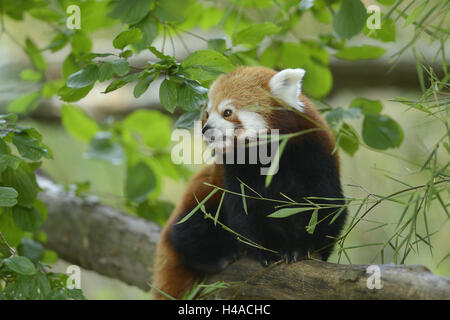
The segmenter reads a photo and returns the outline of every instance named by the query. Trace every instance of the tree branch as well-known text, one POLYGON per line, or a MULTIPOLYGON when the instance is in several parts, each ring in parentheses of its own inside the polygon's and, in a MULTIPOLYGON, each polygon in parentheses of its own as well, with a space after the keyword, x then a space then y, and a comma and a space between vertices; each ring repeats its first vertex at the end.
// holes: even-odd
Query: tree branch
MULTIPOLYGON (((47 246, 57 252, 62 259, 107 276, 118 279, 145 290, 150 290, 148 283, 151 278, 154 252, 159 235, 160 228, 151 222, 126 214, 100 204, 81 199, 66 191, 46 178, 38 176, 38 182, 44 190, 39 196, 47 204, 48 218, 44 226, 48 236, 47 246)), ((380 265, 382 289, 368 289, 366 284, 368 275, 366 271, 367 265, 341 265, 316 261, 301 261, 291 265, 280 264, 266 268, 261 267, 257 262, 247 259, 241 259, 220 273, 212 277, 208 281, 225 281, 234 285, 220 292, 222 298, 251 299, 450 299, 450 278, 436 276, 423 266, 417 265, 380 265)))

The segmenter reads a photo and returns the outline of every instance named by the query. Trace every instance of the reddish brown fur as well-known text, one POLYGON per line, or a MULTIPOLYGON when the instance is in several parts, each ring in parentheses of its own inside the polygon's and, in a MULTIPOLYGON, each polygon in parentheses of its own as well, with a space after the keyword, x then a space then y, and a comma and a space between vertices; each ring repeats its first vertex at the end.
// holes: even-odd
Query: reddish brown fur
MULTIPOLYGON (((304 105, 304 113, 309 119, 300 115, 294 116, 294 112, 272 97, 269 86, 269 81, 276 71, 261 67, 239 67, 229 74, 223 75, 218 78, 211 89, 209 97, 213 108, 217 108, 218 104, 225 99, 232 99, 234 107, 238 109, 258 105, 262 108, 255 108, 255 112, 261 114, 271 128, 278 128, 283 133, 290 133, 297 132, 307 129, 320 127, 324 130, 317 131, 295 138, 296 140, 307 139, 313 139, 327 148, 331 154, 335 144, 334 138, 326 123, 309 99, 300 94, 300 99, 304 105)), ((200 201, 210 193, 213 188, 203 185, 204 181, 221 187, 223 179, 223 169, 221 165, 210 165, 201 170, 198 174, 191 179, 180 202, 173 212, 164 229, 157 247, 154 274, 153 285, 157 288, 176 298, 181 297, 195 282, 196 276, 185 268, 181 262, 171 243, 170 236, 172 225, 180 215, 188 212, 196 206, 197 202, 194 196, 200 201)), ((208 201, 212 203, 218 203, 220 196, 219 191, 208 201)), ((336 168, 340 169, 336 152, 334 156, 336 168)), ((155 298, 164 299, 165 297, 155 292, 155 298)), ((239 119, 229 119, 237 123, 239 119)))
MULTIPOLYGON (((170 234, 173 224, 181 214, 187 213, 194 208, 197 203, 195 196, 200 201, 206 197, 214 188, 204 185, 205 182, 218 186, 222 186, 223 168, 218 165, 209 165, 200 170, 190 181, 178 205, 174 210, 165 227, 162 231, 160 239, 157 247, 154 268, 153 286, 173 297, 180 298, 195 282, 196 276, 185 268, 181 262, 178 255, 174 250, 170 238, 170 234)), ((218 191, 214 196, 210 198, 206 204, 211 203, 217 203, 222 195, 218 191)), ((165 299, 167 298, 155 291, 154 292, 155 299, 165 299)))

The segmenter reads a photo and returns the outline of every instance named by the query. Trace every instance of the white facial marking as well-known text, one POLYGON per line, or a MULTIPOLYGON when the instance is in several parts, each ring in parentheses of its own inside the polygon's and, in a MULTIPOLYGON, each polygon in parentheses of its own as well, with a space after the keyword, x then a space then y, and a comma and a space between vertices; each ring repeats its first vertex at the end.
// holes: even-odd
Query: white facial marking
POLYGON ((279 72, 270 79, 269 84, 271 92, 275 98, 279 99, 287 104, 292 107, 302 112, 304 111, 303 107, 303 103, 298 98, 301 92, 301 82, 303 77, 305 73, 305 69, 286 69, 279 72))
POLYGON ((229 147, 232 143, 234 135, 235 124, 232 122, 227 120, 223 118, 223 113, 226 109, 230 109, 234 112, 236 110, 232 103, 232 99, 225 99, 218 104, 216 110, 212 110, 212 104, 211 99, 207 108, 209 115, 205 125, 211 128, 209 133, 204 135, 205 139, 208 143, 210 147, 215 148, 225 148, 229 147))
POLYGON ((238 113, 238 117, 241 123, 244 130, 242 137, 256 137, 257 132, 260 130, 268 130, 267 124, 263 117, 255 111, 241 110, 238 113))
POLYGON ((214 110, 209 115, 208 120, 207 118, 206 125, 207 125, 215 129, 221 130, 230 129, 234 128, 234 124, 224 119, 223 118, 221 114, 214 110))

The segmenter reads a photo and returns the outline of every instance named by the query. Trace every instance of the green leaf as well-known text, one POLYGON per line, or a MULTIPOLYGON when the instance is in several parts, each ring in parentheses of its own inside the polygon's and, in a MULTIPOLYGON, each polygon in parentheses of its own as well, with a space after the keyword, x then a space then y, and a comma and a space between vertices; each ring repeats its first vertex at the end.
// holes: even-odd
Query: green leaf
POLYGON ((58 79, 58 80, 46 82, 43 86, 42 89, 42 95, 45 99, 49 99, 50 98, 57 93, 59 89, 63 87, 65 82, 63 79, 58 79))
POLYGON ((88 142, 92 139, 99 130, 97 123, 88 116, 79 108, 68 104, 62 106, 61 112, 62 122, 66 130, 74 137, 82 141, 88 142))
POLYGON ((21 156, 29 159, 34 161, 38 161, 43 157, 47 158, 51 158, 49 150, 46 146, 37 139, 30 136, 26 133, 22 132, 17 134, 13 136, 12 141, 14 145, 15 145, 21 156))
POLYGON ((176 223, 179 224, 183 223, 186 221, 194 214, 198 211, 198 209, 202 208, 207 201, 219 190, 218 188, 214 188, 202 201, 198 203, 196 207, 193 209, 180 220, 176 223))
POLYGON ((133 51, 129 49, 124 51, 123 50, 120 54, 120 57, 124 58, 128 58, 133 55, 133 51))
POLYGON ((173 62, 176 60, 172 57, 164 54, 160 51, 158 50, 153 46, 151 46, 147 49, 152 53, 158 58, 162 60, 166 60, 168 61, 173 62))
MULTIPOLYGON (((204 7, 199 10, 195 7, 191 7, 192 9, 190 10, 196 10, 195 13, 197 13, 201 15, 201 16, 200 20, 196 19, 195 19, 198 24, 199 27, 205 30, 208 30, 216 26, 218 26, 221 21, 224 17, 225 12, 221 9, 215 6, 207 6, 209 7, 204 7)), ((193 15, 189 15, 189 13, 187 13, 190 21, 193 17, 193 15)))
POLYGON ((160 84, 159 95, 160 101, 162 105, 165 109, 171 113, 175 110, 178 97, 177 94, 177 88, 175 83, 167 79, 166 79, 160 84))
POLYGON ((275 34, 281 31, 281 27, 278 26, 270 22, 266 22, 261 24, 254 24, 234 34, 232 38, 233 45, 243 44, 256 45, 260 43, 264 38, 266 36, 270 35, 275 34))
POLYGON ((314 0, 314 5, 311 9, 315 19, 320 22, 325 24, 329 24, 333 18, 325 1, 326 0, 314 0))
POLYGON ((181 115, 177 120, 174 125, 178 128, 180 128, 189 129, 193 127, 195 121, 199 121, 201 117, 201 112, 199 111, 195 111, 191 112, 186 112, 181 115))
POLYGON ((318 208, 315 208, 312 214, 308 224, 306 227, 306 229, 307 233, 312 234, 314 233, 315 228, 317 224, 318 218, 318 208))
POLYGON ((17 191, 13 188, 7 187, 1 187, 0 185, 0 207, 11 207, 17 204, 17 199, 18 195, 17 191))
POLYGON ((9 103, 7 107, 7 111, 10 112, 21 114, 27 113, 32 111, 38 106, 41 96, 41 95, 40 91, 35 91, 26 94, 17 98, 9 103))
POLYGON ((108 85, 108 86, 103 93, 105 93, 105 94, 116 90, 122 87, 127 84, 127 82, 121 79, 117 79, 113 81, 108 85))
POLYGON ((20 256, 22 256, 26 257, 32 261, 33 263, 37 263, 43 258, 44 254, 44 249, 43 245, 29 238, 23 238, 21 242, 21 243, 17 249, 20 256))
POLYGON ((289 68, 304 68, 306 72, 302 85, 303 90, 316 98, 320 98, 326 95, 331 89, 333 81, 331 72, 328 66, 329 60, 328 54, 326 50, 313 43, 304 43, 300 44, 294 43, 283 43, 281 47, 281 53, 275 52, 270 53, 270 60, 277 65, 280 69, 289 68))
POLYGON ((88 35, 84 32, 80 30, 76 30, 72 37, 71 46, 72 44, 72 50, 73 54, 77 55, 86 54, 90 52, 92 48, 92 42, 88 35))
POLYGON ((122 50, 124 48, 128 45, 139 42, 141 41, 143 36, 141 30, 137 28, 131 28, 131 29, 121 32, 113 41, 113 46, 118 49, 122 50))
POLYGON ((209 39, 207 43, 208 45, 208 49, 210 50, 214 50, 222 53, 226 51, 226 41, 225 37, 220 37, 216 38, 213 38, 209 39))
POLYGON ((29 56, 32 63, 37 69, 44 72, 47 66, 46 63, 41 54, 40 51, 35 44, 30 38, 27 38, 26 41, 25 46, 26 44, 25 50, 28 55, 29 56))
POLYGON ((156 76, 156 74, 147 74, 146 77, 140 80, 135 87, 133 93, 135 98, 139 98, 148 88, 151 83, 155 80, 156 76))
POLYGON ((151 45, 158 34, 158 25, 156 21, 150 16, 147 16, 147 17, 137 24, 136 23, 135 27, 140 29, 142 33, 142 40, 138 42, 133 44, 137 51, 140 51, 150 46, 152 46, 151 45))
POLYGON ((150 204, 146 201, 139 204, 137 211, 138 215, 148 220, 156 222, 160 225, 163 226, 167 220, 170 216, 170 215, 173 210, 174 206, 172 203, 164 201, 159 201, 155 203, 150 204))
POLYGON ((56 52, 60 50, 66 46, 69 41, 69 37, 66 34, 60 33, 53 38, 47 48, 51 50, 51 52, 56 52))
POLYGON ((122 80, 126 82, 126 83, 130 83, 135 81, 140 77, 143 75, 144 71, 140 71, 142 72, 138 72, 132 73, 122 78, 122 80))
POLYGON ((364 115, 369 114, 380 114, 383 108, 382 103, 378 100, 371 100, 363 98, 355 98, 350 104, 349 108, 357 108, 361 109, 361 110, 364 115))
POLYGON ((2 124, 7 120, 11 121, 13 123, 17 122, 18 118, 17 114, 12 113, 8 113, 6 114, 0 114, 0 120, 2 124))
POLYGON ((334 30, 343 38, 349 39, 359 33, 363 28, 366 22, 367 13, 365 7, 360 0, 343 0, 342 4, 340 9, 334 17, 333 24, 334 30))
POLYGON ((64 86, 58 90, 58 94, 61 99, 62 100, 66 102, 74 102, 78 101, 88 95, 89 93, 92 89, 94 84, 91 84, 91 85, 81 88, 76 89, 65 86, 64 86))
POLYGON ((78 71, 79 69, 75 56, 72 52, 71 54, 68 55, 63 62, 62 68, 62 72, 64 77, 64 79, 66 79, 72 74, 78 71))
POLYGON ((56 263, 58 260, 58 255, 55 251, 49 250, 45 250, 44 253, 43 258, 42 256, 41 260, 43 263, 52 264, 56 263))
POLYGON ((7 154, 3 154, 1 155, 0 156, 0 173, 2 173, 5 169, 9 167, 10 168, 13 170, 16 170, 19 166, 23 160, 13 155, 7 154))
POLYGON ((333 34, 322 34, 324 35, 320 35, 319 38, 322 44, 333 49, 337 49, 336 50, 340 49, 345 46, 346 40, 344 39, 338 39, 338 37, 333 34))
POLYGON ((41 227, 44 221, 42 217, 39 213, 35 208, 29 208, 18 205, 13 208, 13 216, 14 222, 22 231, 32 232, 36 230, 41 227))
POLYGON ((84 295, 82 290, 80 289, 68 289, 66 292, 69 299, 74 300, 86 300, 86 298, 84 295))
POLYGON ((246 200, 245 193, 245 188, 244 184, 241 183, 240 185, 241 191, 241 195, 243 206, 244 211, 247 216, 248 214, 247 204, 246 200))
POLYGON ((112 137, 110 132, 104 131, 100 131, 95 134, 89 145, 88 149, 84 156, 89 159, 95 159, 109 162, 115 165, 117 165, 121 163, 124 157, 124 153, 122 147, 116 142, 112 141, 112 137))
POLYGON ((119 58, 121 59, 117 59, 112 62, 111 62, 113 73, 121 77, 125 75, 129 72, 129 65, 128 61, 124 58, 119 58))
POLYGON ((202 106, 206 103, 207 97, 206 98, 207 89, 198 85, 194 85, 186 83, 184 83, 179 87, 178 94, 178 104, 183 110, 188 111, 195 111, 200 110, 202 106))
POLYGON ((48 214, 47 209, 45 203, 38 199, 37 199, 34 204, 34 207, 45 222, 46 218, 47 219, 48 214))
POLYGON ((28 12, 31 16, 37 19, 47 22, 51 21, 58 22, 63 19, 64 19, 64 16, 59 12, 44 7, 42 8, 35 7, 28 11, 28 12))
POLYGON ((51 292, 51 285, 49 279, 48 279, 46 274, 42 273, 37 273, 33 278, 35 287, 39 289, 34 292, 38 293, 38 295, 37 299, 45 299, 51 292))
POLYGON ((41 230, 37 230, 33 235, 33 239, 41 243, 47 243, 48 238, 47 233, 41 230))
POLYGON ((136 165, 128 169, 125 188, 125 193, 127 198, 134 202, 139 203, 144 202, 149 194, 153 191, 156 185, 156 179, 155 175, 149 166, 145 162, 140 161, 136 165))
POLYGON ((379 29, 368 29, 366 24, 364 27, 364 34, 372 38, 379 40, 383 42, 395 42, 396 38, 396 26, 394 20, 390 18, 389 18, 381 22, 381 28, 379 29))
POLYGON ((179 22, 183 21, 185 12, 191 1, 185 0, 172 0, 168 1, 157 1, 153 14, 160 20, 170 22, 179 22))
POLYGON ((403 27, 406 27, 416 21, 417 21, 420 16, 423 12, 428 2, 429 1, 424 1, 422 4, 416 7, 408 14, 404 24, 403 27))
POLYGON ((114 19, 120 19, 122 23, 129 24, 133 24, 137 23, 145 17, 149 11, 153 1, 143 0, 120 0, 116 2, 114 9, 110 12, 109 16, 114 19))
POLYGON ((74 4, 80 6, 81 18, 81 29, 90 34, 99 29, 103 29, 104 30, 112 26, 118 22, 108 17, 107 15, 111 8, 111 5, 110 1, 94 1, 90 0, 86 1, 77 1, 71 0, 69 1, 62 1, 59 5, 64 12, 68 5, 69 4, 74 4))
POLYGON ((108 80, 112 78, 114 74, 113 67, 112 63, 108 62, 103 62, 99 67, 98 80, 101 82, 108 80))
POLYGON ((351 108, 345 109, 341 107, 339 107, 332 110, 326 114, 325 118, 330 126, 334 126, 339 123, 344 119, 347 118, 351 118, 355 119, 360 117, 361 115, 361 110, 357 108, 351 108))
POLYGON ((67 80, 67 86, 74 89, 77 89, 86 87, 92 84, 98 79, 99 75, 99 69, 97 65, 95 64, 90 64, 88 65, 77 72, 69 76, 67 80))
MULTIPOLYGON (((15 247, 21 242, 24 232, 15 225, 12 215, 12 210, 8 209, 0 213, 0 232, 2 233, 9 245, 15 247)), ((0 240, 0 252, 6 252, 6 254, 9 254, 8 248, 6 248, 2 240, 0 240)))
POLYGON ((268 46, 263 52, 260 56, 260 63, 264 66, 271 68, 274 68, 277 63, 279 62, 280 54, 279 50, 271 46, 268 46))
POLYGON ((375 114, 366 114, 363 124, 362 136, 366 144, 373 148, 383 150, 390 148, 394 148, 399 147, 403 139, 403 131, 399 124, 394 120, 387 116, 375 114))
POLYGON ((323 97, 330 92, 333 82, 333 78, 329 67, 317 63, 312 59, 306 62, 304 67, 307 71, 304 78, 302 85, 305 91, 313 96, 318 99, 323 97))
POLYGON ((38 82, 42 79, 43 75, 42 72, 33 70, 34 69, 24 69, 23 71, 22 69, 20 76, 22 80, 32 82, 38 82))
POLYGON ((271 214, 270 214, 266 217, 275 218, 284 218, 303 212, 310 211, 314 208, 308 207, 304 207, 300 208, 283 208, 276 211, 271 214))
MULTIPOLYGON (((12 153, 10 148, 3 139, 0 139, 0 155, 4 155, 12 153)), ((6 121, 0 119, 0 125, 2 125, 6 123, 6 121)), ((1 166, 0 166, 1 169, 3 167, 1 166)), ((0 133, 3 134, 3 133, 4 132, 0 133)))
POLYGON ((32 275, 36 274, 37 271, 34 265, 28 258, 21 256, 13 256, 3 260, 3 263, 6 268, 16 273, 23 275, 32 275))
POLYGON ((353 156, 359 148, 359 139, 357 134, 355 130, 350 126, 346 123, 344 123, 338 135, 339 139, 339 147, 345 152, 351 156, 353 156))
POLYGON ((208 81, 216 79, 220 74, 229 72, 234 69, 234 65, 229 61, 229 59, 222 54, 216 51, 212 50, 198 50, 190 55, 183 61, 182 66, 194 79, 201 81, 208 81))
POLYGON ((147 146, 153 149, 164 149, 169 145, 171 133, 171 119, 167 116, 158 111, 152 110, 137 110, 128 116, 123 122, 124 129, 134 134, 140 135, 142 142, 147 146))
POLYGON ((18 193, 18 204, 28 207, 33 207, 35 202, 38 191, 40 190, 37 184, 34 173, 31 168, 29 164, 22 162, 16 170, 12 170, 11 168, 7 168, 2 174, 3 182, 6 185, 15 189, 18 193))
POLYGON ((386 51, 386 49, 377 46, 367 45, 361 45, 363 46, 345 47, 339 50, 335 55, 337 58, 345 60, 354 61, 359 60, 376 59, 383 55, 386 51))

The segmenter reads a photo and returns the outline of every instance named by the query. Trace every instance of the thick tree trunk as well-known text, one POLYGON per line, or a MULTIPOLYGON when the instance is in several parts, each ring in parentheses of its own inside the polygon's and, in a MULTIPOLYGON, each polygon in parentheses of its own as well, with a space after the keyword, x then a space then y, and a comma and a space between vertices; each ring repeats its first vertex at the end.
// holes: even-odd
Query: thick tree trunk
MULTIPOLYGON (((130 215, 121 213, 111 208, 81 199, 65 191, 46 178, 39 177, 39 183, 44 190, 39 196, 46 203, 48 210, 48 218, 44 226, 48 236, 47 246, 57 252, 62 259, 79 266, 122 281, 146 290, 150 289, 148 283, 151 278, 154 252, 160 229, 155 224, 130 215)), ((368 289, 367 280, 370 275, 366 273, 367 265, 343 265, 314 261, 301 261, 291 265, 281 264, 264 268, 254 261, 246 259, 241 259, 219 274, 212 277, 207 281, 224 281, 234 285, 220 292, 221 298, 250 299, 450 299, 450 279, 433 275, 425 266, 380 265, 381 289, 368 289)))

